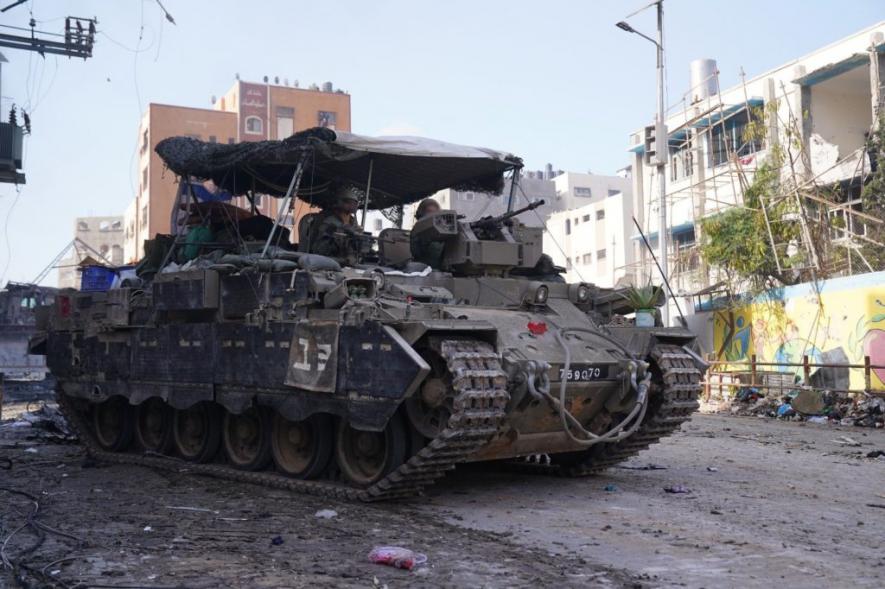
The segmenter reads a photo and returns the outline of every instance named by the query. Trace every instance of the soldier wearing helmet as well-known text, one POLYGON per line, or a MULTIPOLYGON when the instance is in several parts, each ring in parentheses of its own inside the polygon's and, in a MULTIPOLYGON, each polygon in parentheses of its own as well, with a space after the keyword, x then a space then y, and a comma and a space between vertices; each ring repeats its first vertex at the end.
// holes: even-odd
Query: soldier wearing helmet
POLYGON ((359 191, 354 187, 347 185, 341 185, 335 191, 331 204, 324 208, 320 216, 311 226, 309 252, 327 256, 338 259, 350 259, 355 252, 351 251, 351 240, 348 236, 356 233, 355 214, 359 207, 359 191))
MULTIPOLYGON (((410 245, 412 256, 412 261, 423 263, 437 269, 441 268, 444 249, 444 243, 437 241, 426 239, 422 239, 413 233, 410 238, 410 245)), ((436 214, 440 212, 441 208, 438 202, 431 198, 426 198, 420 202, 416 210, 415 217, 416 221, 428 216, 436 214)))

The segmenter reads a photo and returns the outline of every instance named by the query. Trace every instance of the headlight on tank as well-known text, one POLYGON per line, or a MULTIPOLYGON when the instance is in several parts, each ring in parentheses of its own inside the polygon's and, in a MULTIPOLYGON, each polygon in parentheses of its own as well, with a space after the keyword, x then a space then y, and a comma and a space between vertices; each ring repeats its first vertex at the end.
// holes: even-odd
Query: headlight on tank
POLYGON ((584 303, 589 302, 590 296, 590 288, 586 285, 582 284, 578 286, 576 296, 578 303, 584 303))
POLYGON ((576 304, 585 304, 590 303, 591 300, 592 290, 590 285, 585 283, 569 284, 569 297, 572 302, 576 304))
POLYGON ((549 295, 549 288, 545 285, 541 285, 536 289, 534 297, 534 304, 542 305, 546 303, 548 299, 549 295))

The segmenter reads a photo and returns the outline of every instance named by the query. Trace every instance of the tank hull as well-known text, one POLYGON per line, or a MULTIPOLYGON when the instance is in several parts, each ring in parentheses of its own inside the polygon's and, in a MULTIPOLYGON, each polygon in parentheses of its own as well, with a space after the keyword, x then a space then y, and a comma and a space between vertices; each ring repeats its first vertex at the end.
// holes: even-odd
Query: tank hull
MULTIPOLYGON (((245 290, 240 275, 217 276, 207 271, 177 277, 175 285, 156 281, 151 292, 62 293, 49 312, 38 348, 58 381, 59 403, 92 453, 103 459, 172 468, 176 455, 192 461, 196 472, 354 499, 383 500, 416 493, 459 463, 517 458, 539 454, 568 458, 569 465, 558 469, 576 475, 601 469, 575 457, 587 455, 587 447, 565 432, 553 393, 560 391, 568 413, 590 431, 604 432, 636 406, 636 392, 630 385, 630 371, 647 361, 653 364, 666 332, 645 335, 641 345, 604 333, 568 297, 568 285, 553 285, 545 303, 498 306, 485 304, 473 281, 461 281, 441 272, 408 280, 397 278, 386 289, 432 289, 432 300, 385 301, 377 292, 372 299, 317 307, 317 289, 331 289, 359 278, 343 273, 324 286, 313 273, 300 271, 257 275, 245 290), (316 424, 312 460, 325 460, 324 467, 301 467, 297 457, 288 461, 279 444, 292 446, 292 427, 301 441, 310 424, 316 424), (363 455, 373 447, 381 447, 379 455, 363 455), (202 433, 188 442, 196 424, 202 433), (475 305, 462 302, 473 294, 475 305)), ((687 379, 671 391, 660 357, 652 382, 648 412, 632 434, 647 444, 677 427, 696 405, 700 375, 688 356, 679 359, 687 379), (662 418, 674 428, 642 429, 662 418)), ((525 299, 523 291, 538 286, 525 280, 501 279, 485 286, 525 299)), ((603 444, 620 457, 626 451, 622 442, 603 444)), ((677 345, 668 354, 680 355, 677 345)))

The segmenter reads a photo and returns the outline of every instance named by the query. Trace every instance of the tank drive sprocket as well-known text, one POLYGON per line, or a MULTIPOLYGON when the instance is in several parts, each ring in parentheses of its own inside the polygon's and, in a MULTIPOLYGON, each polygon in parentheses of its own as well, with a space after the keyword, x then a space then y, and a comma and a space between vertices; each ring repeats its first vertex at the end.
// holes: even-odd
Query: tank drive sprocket
POLYGON ((696 366, 692 357, 679 346, 670 344, 658 344, 651 351, 650 356, 653 375, 652 385, 658 388, 657 394, 652 397, 646 417, 637 431, 627 439, 615 444, 598 444, 574 457, 560 462, 558 474, 571 477, 593 475, 628 459, 677 430, 699 406, 698 398, 702 388, 701 381, 702 375, 696 366))

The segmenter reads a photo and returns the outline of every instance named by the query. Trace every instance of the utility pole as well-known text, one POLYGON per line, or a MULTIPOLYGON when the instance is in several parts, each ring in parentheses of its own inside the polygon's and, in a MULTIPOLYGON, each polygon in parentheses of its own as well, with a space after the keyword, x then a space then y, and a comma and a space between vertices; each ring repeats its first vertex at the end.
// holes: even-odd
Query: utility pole
MULTIPOLYGON (((656 166, 659 192, 659 225, 658 236, 659 266, 664 284, 668 286, 668 247, 669 229, 667 221, 666 190, 666 169, 669 153, 669 145, 665 120, 664 52, 663 43, 663 0, 656 0, 626 17, 628 18, 654 5, 657 10, 657 39, 652 38, 636 30, 624 21, 616 23, 617 27, 627 32, 635 34, 651 42, 656 46, 657 66, 657 110, 654 128, 653 156, 647 152, 651 146, 647 145, 646 153, 648 163, 656 166)), ((669 299, 662 309, 662 319, 665 326, 669 325, 669 299)), ((675 296, 670 289, 670 297, 675 296)))

